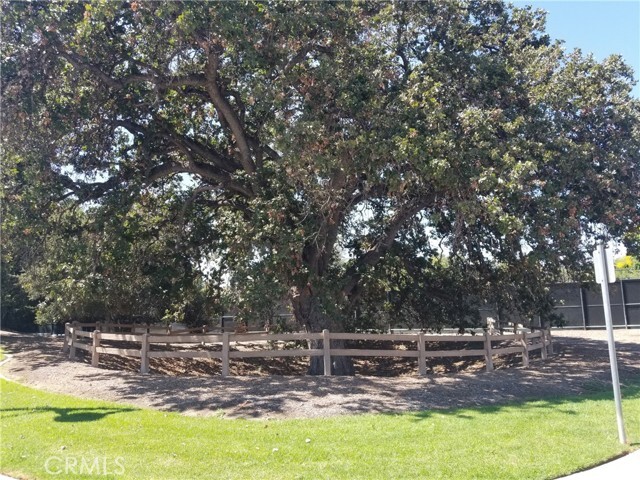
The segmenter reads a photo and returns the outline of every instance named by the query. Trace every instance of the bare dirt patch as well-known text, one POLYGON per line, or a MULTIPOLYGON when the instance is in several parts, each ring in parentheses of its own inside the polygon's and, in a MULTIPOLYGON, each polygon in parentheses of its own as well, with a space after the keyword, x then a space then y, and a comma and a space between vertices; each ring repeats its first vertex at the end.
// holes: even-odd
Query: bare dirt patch
MULTIPOLYGON (((221 415, 232 418, 305 418, 369 412, 397 412, 496 404, 518 400, 547 398, 571 394, 582 394, 607 388, 610 382, 606 337, 604 331, 554 331, 555 354, 545 361, 534 355, 529 368, 522 368, 517 357, 511 366, 487 374, 481 361, 452 361, 450 365, 433 365, 429 375, 418 378, 411 362, 382 366, 373 359, 362 360, 359 365, 360 374, 353 377, 314 377, 301 375, 307 369, 304 360, 284 359, 232 362, 232 374, 251 374, 224 378, 217 375, 215 363, 198 360, 160 362, 152 364, 151 375, 139 375, 139 363, 134 359, 105 356, 105 367, 92 368, 85 359, 70 362, 61 352, 61 339, 2 333, 2 344, 12 357, 0 370, 6 377, 40 389, 88 398, 109 400, 193 415, 221 415), (370 376, 382 370, 401 374, 393 377, 370 376), (459 373, 438 374, 438 370, 459 373)), ((620 374, 622 381, 640 382, 640 330, 616 330, 620 374)))

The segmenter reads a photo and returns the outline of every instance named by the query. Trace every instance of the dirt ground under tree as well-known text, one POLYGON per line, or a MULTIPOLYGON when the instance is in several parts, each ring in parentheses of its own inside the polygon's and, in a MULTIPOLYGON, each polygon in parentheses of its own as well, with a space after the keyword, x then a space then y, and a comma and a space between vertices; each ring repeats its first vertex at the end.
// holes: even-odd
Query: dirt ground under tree
MULTIPOLYGON (((553 331, 555 353, 546 361, 541 360, 538 353, 532 357, 529 368, 523 368, 517 357, 499 362, 497 371, 483 372, 483 362, 451 363, 433 366, 426 377, 411 375, 413 369, 405 364, 379 365, 360 362, 360 372, 394 372, 399 376, 323 377, 273 374, 303 371, 304 364, 286 364, 293 359, 285 359, 261 366, 253 363, 237 363, 234 372, 249 375, 224 377, 210 373, 210 366, 178 362, 156 364, 149 376, 135 372, 137 361, 112 357, 105 360, 104 367, 92 368, 84 357, 72 362, 62 352, 62 339, 2 332, 2 345, 10 357, 0 368, 0 373, 9 379, 43 390, 88 398, 121 402, 143 407, 179 412, 189 415, 217 415, 229 418, 307 418, 362 413, 388 413, 497 404, 519 400, 540 399, 598 391, 606 388, 611 383, 605 331, 553 331)), ((621 381, 640 381, 640 329, 615 331, 621 381)))

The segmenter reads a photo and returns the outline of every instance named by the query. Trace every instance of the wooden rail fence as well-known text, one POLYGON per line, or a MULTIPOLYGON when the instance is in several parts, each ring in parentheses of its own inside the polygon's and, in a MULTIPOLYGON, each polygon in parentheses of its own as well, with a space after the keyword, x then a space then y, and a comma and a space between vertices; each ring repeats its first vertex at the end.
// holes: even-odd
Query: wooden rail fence
POLYGON ((204 333, 189 331, 171 332, 164 327, 128 326, 132 332, 141 331, 145 333, 110 333, 110 330, 121 329, 122 325, 66 323, 63 351, 69 353, 69 358, 74 360, 78 348, 90 353, 92 366, 98 367, 101 353, 140 358, 140 373, 149 373, 149 358, 200 358, 221 359, 221 376, 228 376, 230 361, 237 358, 306 357, 323 356, 324 376, 331 376, 331 356, 370 357, 401 357, 418 358, 418 375, 426 375, 426 359, 450 357, 484 357, 487 371, 493 371, 493 357, 497 355, 520 354, 525 367, 529 365, 529 351, 540 350, 543 361, 552 351, 552 340, 549 330, 511 334, 491 335, 487 332, 482 335, 428 335, 424 333, 390 334, 346 333, 332 333, 324 329, 322 333, 289 333, 271 334, 266 332, 254 333, 207 333, 206 328, 196 330, 204 333), (330 340, 412 342, 416 344, 415 350, 389 349, 333 348, 330 340), (483 343, 483 348, 464 348, 452 350, 427 350, 428 342, 441 343, 483 343), (183 350, 151 348, 152 344, 158 346, 218 345, 220 350, 183 350), (247 342, 261 342, 270 347, 260 350, 245 350, 231 349, 247 342), (308 348, 279 349, 274 347, 274 342, 295 342, 301 343, 306 342, 308 348), (101 342, 128 342, 133 344, 130 349, 105 345, 101 342), (502 344, 495 348, 494 343, 502 344), (84 331, 88 328, 94 331, 84 331))

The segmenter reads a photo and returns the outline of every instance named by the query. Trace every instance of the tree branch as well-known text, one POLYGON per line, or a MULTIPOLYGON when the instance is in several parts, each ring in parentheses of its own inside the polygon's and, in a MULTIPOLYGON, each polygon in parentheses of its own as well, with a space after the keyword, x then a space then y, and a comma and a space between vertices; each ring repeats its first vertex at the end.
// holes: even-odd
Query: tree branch
POLYGON ((377 240, 374 245, 351 266, 347 270, 345 275, 346 281, 342 291, 345 296, 350 296, 352 292, 356 289, 365 269, 378 263, 385 253, 389 250, 402 227, 412 218, 434 200, 435 195, 430 195, 429 197, 423 198, 406 205, 402 209, 398 210, 388 225, 386 230, 377 240))
POLYGON ((177 132, 166 122, 162 118, 154 117, 154 121, 161 127, 163 131, 175 145, 194 153, 211 163, 223 171, 230 173, 237 171, 240 167, 230 158, 226 157, 197 141, 177 132))
POLYGON ((235 140, 239 153, 239 160, 242 166, 247 173, 254 174, 256 169, 252 157, 245 130, 239 118, 234 111, 232 107, 222 93, 218 84, 218 71, 220 58, 211 46, 207 44, 205 48, 207 52, 207 64, 205 68, 205 72, 207 81, 206 86, 208 92, 219 114, 225 120, 229 127, 235 140))
POLYGON ((182 165, 172 162, 154 166, 148 171, 146 179, 148 183, 152 183, 156 181, 166 177, 172 174, 179 173, 188 173, 182 165))
MULTIPOLYGON (((208 147, 192 139, 173 130, 170 125, 160 118, 153 118, 156 123, 169 140, 188 160, 188 165, 172 162, 156 166, 149 170, 147 177, 150 183, 175 173, 190 173, 198 175, 210 181, 214 181, 224 188, 249 198, 253 197, 253 192, 246 187, 232 180, 231 174, 239 169, 233 160, 221 155, 208 147), (210 163, 196 161, 196 155, 210 163)), ((132 132, 151 135, 150 131, 145 127, 129 120, 119 120, 113 123, 132 132)))
MULTIPOLYGON (((192 193, 183 205, 179 217, 179 224, 183 227, 185 224, 186 211, 190 208, 199 194, 210 191, 215 191, 217 187, 212 185, 201 185, 192 191, 192 193)), ((219 204, 216 202, 216 206, 219 204)))
POLYGON ((220 172, 211 165, 194 160, 189 152, 183 152, 187 156, 189 161, 188 165, 172 162, 156 166, 149 170, 147 177, 148 182, 151 183, 160 179, 176 173, 190 173, 199 176, 205 180, 214 182, 221 188, 236 193, 240 194, 248 198, 252 197, 253 193, 245 187, 233 181, 229 175, 224 172, 220 172))
POLYGON ((74 52, 66 50, 63 44, 56 38, 51 40, 57 48, 59 55, 68 61, 75 68, 79 70, 89 71, 103 83, 112 88, 121 89, 130 84, 148 82, 160 89, 166 89, 174 87, 187 86, 194 87, 206 85, 206 78, 202 75, 197 74, 175 77, 166 77, 150 74, 132 74, 122 78, 114 78, 100 69, 98 66, 91 63, 82 56, 74 52))
POLYGON ((83 183, 76 182, 66 175, 50 170, 50 172, 58 181, 61 185, 71 191, 71 193, 65 193, 61 199, 67 198, 71 195, 76 195, 81 202, 84 202, 97 199, 116 187, 121 181, 120 177, 114 176, 103 182, 83 183))

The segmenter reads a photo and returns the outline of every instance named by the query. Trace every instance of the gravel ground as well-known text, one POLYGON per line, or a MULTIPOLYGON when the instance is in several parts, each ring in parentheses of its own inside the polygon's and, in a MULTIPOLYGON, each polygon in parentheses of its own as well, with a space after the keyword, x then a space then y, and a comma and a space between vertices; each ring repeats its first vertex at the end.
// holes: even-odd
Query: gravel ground
MULTIPOLYGON (((425 376, 375 377, 245 376, 241 377, 144 375, 92 367, 85 361, 70 361, 61 353, 62 343, 60 339, 2 332, 2 345, 11 356, 0 368, 0 373, 8 378, 39 389, 87 398, 114 401, 155 409, 180 412, 187 415, 216 415, 228 418, 309 418, 361 413, 388 413, 496 404, 528 399, 541 399, 564 395, 588 393, 606 388, 611 381, 605 331, 553 331, 555 353, 546 361, 540 359, 537 352, 526 369, 518 365, 488 373, 480 372, 425 376)), ((616 330, 615 335, 621 381, 640 381, 640 330, 616 330)))

